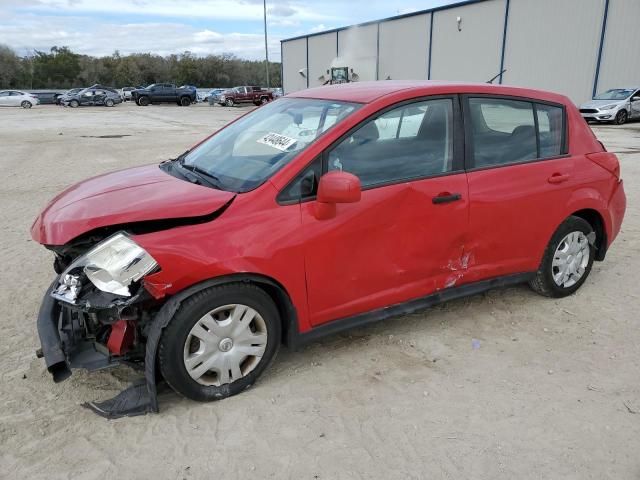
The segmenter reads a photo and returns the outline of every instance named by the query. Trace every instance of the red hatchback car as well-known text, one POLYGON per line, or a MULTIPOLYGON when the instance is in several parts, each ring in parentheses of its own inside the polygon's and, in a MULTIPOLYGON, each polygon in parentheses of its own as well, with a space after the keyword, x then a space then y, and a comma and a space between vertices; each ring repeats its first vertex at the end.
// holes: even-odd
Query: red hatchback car
POLYGON ((157 411, 156 379, 163 378, 174 390, 191 399, 208 402, 235 394, 249 387, 273 360, 281 343, 294 347, 317 337, 500 286, 528 282, 535 291, 554 298, 573 294, 587 278, 594 260, 602 260, 620 229, 626 205, 618 160, 599 143, 573 104, 565 96, 527 89, 481 84, 387 81, 324 87, 293 93, 243 116, 178 157, 165 162, 107 174, 76 184, 55 198, 36 219, 31 231, 33 238, 54 252, 57 277, 44 297, 38 320, 42 355, 56 382, 69 377, 71 368, 97 369, 123 362, 145 368, 146 383, 138 388, 138 404, 126 395, 109 404, 92 404, 101 414, 114 415, 157 411))

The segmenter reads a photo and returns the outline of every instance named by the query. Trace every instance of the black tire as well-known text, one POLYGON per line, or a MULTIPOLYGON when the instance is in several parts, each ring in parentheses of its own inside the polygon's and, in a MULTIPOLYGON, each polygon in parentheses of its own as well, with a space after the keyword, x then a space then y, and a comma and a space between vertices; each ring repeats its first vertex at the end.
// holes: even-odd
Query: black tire
POLYGON ((628 115, 627 111, 623 109, 619 111, 616 115, 614 123, 617 125, 622 125, 626 123, 628 119, 628 115))
POLYGON ((137 102, 139 106, 147 106, 150 104, 150 100, 149 97, 145 96, 142 96, 138 98, 137 102))
POLYGON ((225 106, 229 107, 233 107, 235 104, 234 100, 230 98, 229 98, 225 100, 225 106))
POLYGON ((260 104, 264 105, 265 104, 269 102, 269 101, 268 97, 264 96, 260 98, 260 104))
POLYGON ((179 104, 184 107, 186 106, 190 106, 191 104, 191 100, 190 98, 185 96, 186 97, 181 97, 180 100, 179 104))
POLYGON ((108 107, 113 107, 115 104, 114 100, 112 99, 106 99, 105 104, 108 107))
POLYGON ((595 233, 592 227, 586 220, 574 216, 570 216, 560 225, 552 237, 546 249, 540 266, 534 277, 529 283, 530 287, 538 293, 544 296, 556 298, 564 297, 572 294, 579 289, 581 285, 585 282, 591 270, 595 254, 595 247, 594 245, 595 233), (587 264, 584 269, 584 273, 576 283, 568 287, 561 286, 557 284, 553 277, 554 268, 553 265, 554 256, 563 239, 572 232, 582 232, 589 240, 589 256, 587 264))
POLYGON ((21 103, 21 107, 24 109, 30 109, 32 107, 32 103, 26 100, 21 103))
POLYGON ((239 393, 250 387, 275 358, 280 346, 281 336, 281 323, 277 308, 270 296, 263 290, 253 285, 236 283, 209 288, 197 293, 185 300, 163 332, 160 342, 158 355, 160 370, 167 383, 178 393, 189 399, 203 402, 219 400, 239 393), (185 368, 183 354, 186 341, 193 326, 206 314, 217 307, 230 304, 244 304, 256 310, 265 321, 267 328, 267 344, 264 354, 254 369, 238 380, 220 386, 200 384, 191 377, 185 368))
POLYGON ((74 99, 69 102, 69 106, 73 108, 77 108, 79 106, 79 102, 76 100, 74 99))

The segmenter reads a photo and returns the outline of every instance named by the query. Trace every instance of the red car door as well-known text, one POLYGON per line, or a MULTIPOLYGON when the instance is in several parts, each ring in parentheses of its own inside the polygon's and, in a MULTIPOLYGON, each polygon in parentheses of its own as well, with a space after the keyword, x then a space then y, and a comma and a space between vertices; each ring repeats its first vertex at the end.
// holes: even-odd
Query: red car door
POLYGON ((456 284, 464 258, 464 246, 468 225, 468 201, 467 182, 462 160, 462 135, 455 134, 459 119, 457 97, 421 101, 386 110, 353 130, 328 150, 323 157, 324 171, 343 170, 359 176, 363 190, 360 202, 338 205, 335 217, 328 219, 317 219, 314 201, 301 203, 302 226, 308 239, 305 245, 305 262, 310 320, 315 325, 413 299, 456 284))
POLYGON ((564 108, 560 105, 536 103, 523 99, 471 96, 465 99, 469 195, 470 205, 469 281, 537 270, 545 247, 564 216, 562 206, 567 204, 578 181, 574 172, 574 160, 566 154, 566 124, 564 108))

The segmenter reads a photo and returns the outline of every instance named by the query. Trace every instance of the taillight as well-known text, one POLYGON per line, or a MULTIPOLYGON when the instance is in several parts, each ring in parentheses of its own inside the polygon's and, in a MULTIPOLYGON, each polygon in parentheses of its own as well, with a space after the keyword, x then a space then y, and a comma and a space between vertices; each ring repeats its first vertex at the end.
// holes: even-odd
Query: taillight
POLYGON ((620 166, 619 161, 616 155, 612 153, 608 152, 602 152, 598 153, 587 154, 586 157, 606 170, 612 173, 616 178, 620 179, 620 166))

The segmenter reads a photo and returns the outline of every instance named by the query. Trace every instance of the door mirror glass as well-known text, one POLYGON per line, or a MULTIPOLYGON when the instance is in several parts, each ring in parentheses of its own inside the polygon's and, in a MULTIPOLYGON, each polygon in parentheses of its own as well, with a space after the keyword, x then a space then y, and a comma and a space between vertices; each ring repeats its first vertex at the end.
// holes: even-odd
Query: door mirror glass
POLYGON ((327 203, 331 204, 342 203, 354 203, 359 201, 361 197, 361 187, 360 180, 354 175, 347 172, 339 171, 334 171, 326 174, 321 177, 318 186, 317 201, 321 203, 327 203))

